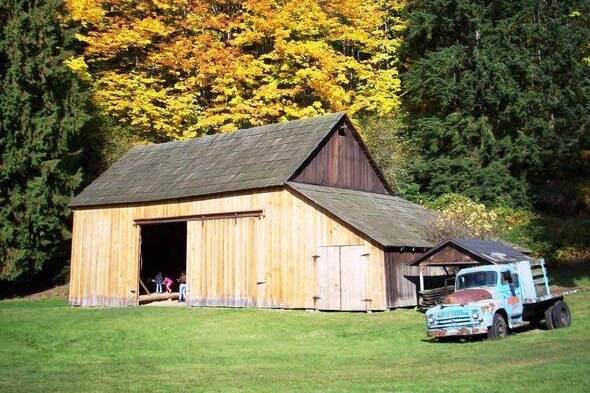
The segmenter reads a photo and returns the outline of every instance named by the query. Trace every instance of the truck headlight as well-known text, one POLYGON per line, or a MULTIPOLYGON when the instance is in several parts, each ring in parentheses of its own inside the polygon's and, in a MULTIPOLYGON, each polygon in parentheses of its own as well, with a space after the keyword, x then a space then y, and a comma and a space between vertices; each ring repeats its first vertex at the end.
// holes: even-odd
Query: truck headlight
POLYGON ((427 316, 427 321, 429 325, 430 325, 434 324, 435 320, 435 317, 431 314, 427 316))
POLYGON ((473 311, 472 316, 473 319, 475 320, 479 319, 480 316, 478 311, 473 311))

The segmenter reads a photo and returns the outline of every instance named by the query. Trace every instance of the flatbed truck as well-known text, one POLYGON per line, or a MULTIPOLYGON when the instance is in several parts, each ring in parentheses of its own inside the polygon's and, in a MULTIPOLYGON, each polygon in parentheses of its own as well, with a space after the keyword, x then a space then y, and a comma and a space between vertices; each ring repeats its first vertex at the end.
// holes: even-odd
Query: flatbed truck
POLYGON ((442 303, 427 310, 425 316, 428 336, 438 339, 445 337, 460 336, 486 335, 491 339, 499 339, 505 337, 509 330, 530 324, 537 324, 544 321, 548 329, 563 328, 571 325, 571 313, 562 293, 553 293, 550 287, 546 268, 543 259, 536 260, 526 260, 503 264, 472 267, 460 270, 455 281, 455 291, 447 296, 442 303))

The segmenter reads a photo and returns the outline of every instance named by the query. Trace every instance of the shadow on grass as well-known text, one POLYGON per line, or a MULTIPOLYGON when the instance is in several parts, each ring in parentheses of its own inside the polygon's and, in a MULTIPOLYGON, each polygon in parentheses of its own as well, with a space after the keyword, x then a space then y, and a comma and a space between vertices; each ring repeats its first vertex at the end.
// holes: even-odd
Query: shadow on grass
POLYGON ((420 341, 431 344, 447 345, 450 344, 462 344, 469 343, 487 341, 487 335, 483 334, 480 334, 472 336, 453 336, 449 337, 429 338, 425 338, 420 341))
POLYGON ((29 282, 21 283, 16 283, 0 280, 0 300, 15 298, 20 297, 25 297, 50 291, 67 283, 67 280, 39 280, 37 281, 33 280, 29 282))
MULTIPOLYGON (((420 341, 427 343, 432 344, 461 344, 479 342, 488 341, 487 334, 479 334, 474 336, 465 336, 445 337, 441 337, 436 339, 432 338, 424 338, 420 341)), ((549 330, 543 321, 539 323, 537 323, 519 327, 510 330, 508 337, 504 338, 509 340, 510 336, 524 334, 528 333, 543 332, 549 330)))

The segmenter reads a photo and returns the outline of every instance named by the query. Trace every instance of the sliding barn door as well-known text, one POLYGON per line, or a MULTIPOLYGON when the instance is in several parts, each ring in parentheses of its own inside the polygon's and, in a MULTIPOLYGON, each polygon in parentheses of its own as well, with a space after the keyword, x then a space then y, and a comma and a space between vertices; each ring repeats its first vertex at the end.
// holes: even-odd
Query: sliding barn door
POLYGON ((328 247, 321 247, 319 256, 316 260, 317 266, 317 293, 316 307, 321 310, 332 310, 361 311, 366 309, 367 287, 367 256, 363 246, 332 246, 328 247))
POLYGON ((233 219, 216 219, 200 221, 189 221, 187 229, 187 269, 188 291, 187 301, 190 305, 207 306, 221 306, 242 307, 255 305, 256 293, 257 256, 256 249, 256 225, 258 218, 249 217, 233 219))

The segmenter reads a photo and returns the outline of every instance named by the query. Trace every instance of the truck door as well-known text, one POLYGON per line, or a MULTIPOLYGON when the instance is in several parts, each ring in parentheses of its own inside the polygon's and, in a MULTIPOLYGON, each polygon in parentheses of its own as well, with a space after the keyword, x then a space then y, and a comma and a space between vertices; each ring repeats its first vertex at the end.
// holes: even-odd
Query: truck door
POLYGON ((506 310, 510 318, 509 324, 518 323, 522 322, 523 306, 523 297, 518 274, 510 271, 502 272, 501 283, 501 289, 503 297, 506 299, 506 310))

